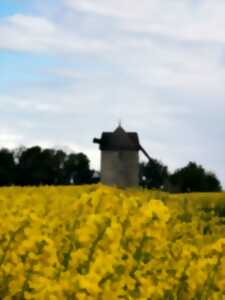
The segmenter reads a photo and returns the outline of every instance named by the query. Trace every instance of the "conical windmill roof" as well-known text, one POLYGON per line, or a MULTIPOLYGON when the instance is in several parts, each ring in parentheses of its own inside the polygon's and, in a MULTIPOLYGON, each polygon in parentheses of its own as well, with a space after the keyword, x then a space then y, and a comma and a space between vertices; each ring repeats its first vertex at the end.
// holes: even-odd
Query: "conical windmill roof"
POLYGON ((104 151, 105 150, 118 151, 123 150, 138 151, 140 148, 138 134, 135 132, 127 132, 120 126, 119 126, 112 132, 103 132, 102 135, 100 142, 100 149, 104 151))

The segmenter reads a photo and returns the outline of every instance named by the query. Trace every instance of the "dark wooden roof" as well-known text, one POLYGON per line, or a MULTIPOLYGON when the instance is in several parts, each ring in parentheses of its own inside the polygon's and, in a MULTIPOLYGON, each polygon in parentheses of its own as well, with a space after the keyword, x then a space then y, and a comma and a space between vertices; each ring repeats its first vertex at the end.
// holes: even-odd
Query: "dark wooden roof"
POLYGON ((93 142, 95 143, 99 143, 101 151, 116 151, 125 150, 136 151, 140 150, 140 147, 138 135, 136 132, 127 132, 120 126, 118 126, 114 132, 103 132, 101 138, 102 139, 94 139, 93 142))

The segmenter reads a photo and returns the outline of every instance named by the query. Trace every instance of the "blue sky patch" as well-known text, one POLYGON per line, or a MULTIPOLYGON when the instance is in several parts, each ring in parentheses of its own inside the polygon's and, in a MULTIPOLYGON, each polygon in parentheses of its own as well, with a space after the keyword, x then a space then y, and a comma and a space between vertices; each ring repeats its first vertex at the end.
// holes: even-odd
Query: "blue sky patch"
POLYGON ((4 17, 9 16, 15 14, 22 14, 26 13, 30 11, 31 7, 29 3, 31 1, 7 0, 1 0, 0 5, 0 17, 4 17))

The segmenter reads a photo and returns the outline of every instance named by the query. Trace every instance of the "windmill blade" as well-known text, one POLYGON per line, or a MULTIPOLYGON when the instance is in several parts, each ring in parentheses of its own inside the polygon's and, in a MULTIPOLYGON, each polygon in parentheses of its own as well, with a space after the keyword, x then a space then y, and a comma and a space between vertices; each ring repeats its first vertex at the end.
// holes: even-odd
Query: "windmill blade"
POLYGON ((148 159, 150 162, 151 160, 151 158, 145 149, 140 145, 140 149, 143 153, 148 159))

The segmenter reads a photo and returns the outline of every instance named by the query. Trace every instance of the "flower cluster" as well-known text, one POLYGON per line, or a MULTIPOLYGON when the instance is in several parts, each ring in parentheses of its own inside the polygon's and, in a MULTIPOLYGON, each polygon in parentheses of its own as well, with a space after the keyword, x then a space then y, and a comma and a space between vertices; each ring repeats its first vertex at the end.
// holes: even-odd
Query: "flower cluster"
POLYGON ((17 299, 51 300, 58 299, 91 300, 118 300, 122 299, 157 300, 161 299, 176 300, 220 300, 225 299, 225 216, 223 212, 225 201, 225 193, 176 195, 139 189, 130 189, 126 190, 97 185, 90 186, 22 188, 16 187, 0 189, 0 300, 17 299))

